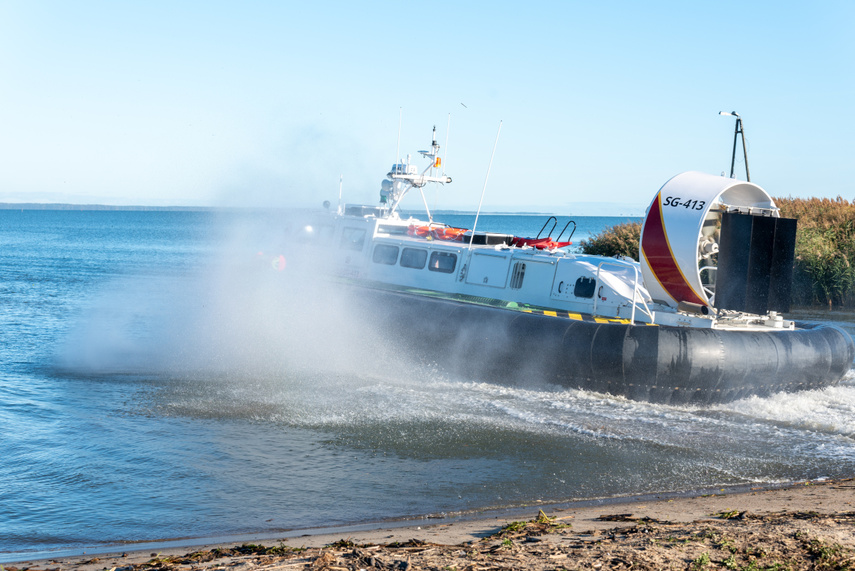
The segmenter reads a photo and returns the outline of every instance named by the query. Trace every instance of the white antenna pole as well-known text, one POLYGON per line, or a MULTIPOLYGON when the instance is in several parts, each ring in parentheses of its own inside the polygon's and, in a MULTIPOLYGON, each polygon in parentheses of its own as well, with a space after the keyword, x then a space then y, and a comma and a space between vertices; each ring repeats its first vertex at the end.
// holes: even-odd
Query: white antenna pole
POLYGON ((338 202, 338 207, 337 212, 339 215, 342 214, 342 191, 343 179, 343 175, 344 174, 340 175, 340 184, 338 202))
POLYGON ((401 126, 402 122, 402 106, 399 110, 399 121, 397 141, 395 160, 395 168, 396 174, 398 170, 397 166, 400 162, 400 156, 399 152, 400 144, 401 126))
POLYGON ((430 209, 429 209, 427 200, 424 193, 423 188, 420 187, 419 189, 426 211, 429 219, 429 223, 433 224, 432 223, 432 217, 430 209))
MULTIPOLYGON (((446 133, 445 148, 444 155, 442 161, 442 172, 441 176, 446 177, 447 156, 450 127, 451 113, 449 113, 448 117, 446 133)), ((438 190, 436 187, 434 190, 434 198, 433 202, 434 206, 434 209, 436 209, 438 197, 438 190)))
POLYGON ((449 113, 448 118, 446 134, 445 149, 443 160, 443 166, 442 175, 445 176, 446 170, 447 160, 448 146, 450 127, 451 113, 449 113))
POLYGON ((502 120, 500 122, 490 161, 485 179, 485 182, 483 187, 475 220, 471 233, 469 247, 469 254, 471 257, 471 252, 473 241, 474 241, 475 231, 482 206, 483 201, 492 164, 502 125, 502 120))

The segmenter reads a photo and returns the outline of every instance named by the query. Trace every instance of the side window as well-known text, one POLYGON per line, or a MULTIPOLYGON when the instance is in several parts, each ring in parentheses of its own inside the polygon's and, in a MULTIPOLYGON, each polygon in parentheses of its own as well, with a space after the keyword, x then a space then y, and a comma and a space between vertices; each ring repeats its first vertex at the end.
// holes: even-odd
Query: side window
POLYGON ((374 248, 373 259, 374 263, 389 265, 394 265, 397 261, 399 249, 397 246, 383 244, 379 244, 374 248))
POLYGON ((350 250, 361 251, 364 245, 366 232, 365 229, 353 228, 343 228, 341 237, 340 248, 350 250))
POLYGON ((592 278, 581 277, 576 280, 574 288, 574 296, 584 298, 593 298, 596 284, 596 280, 592 278))
POLYGON ((453 253, 435 251, 431 253, 429 265, 429 270, 432 271, 444 273, 453 273, 456 265, 457 255, 453 253))
POLYGON ((520 289, 522 286, 525 274, 526 264, 523 262, 516 262, 513 267, 511 277, 510 284, 510 288, 515 289, 520 289))
POLYGON ((400 265, 403 267, 418 269, 422 269, 425 267, 427 258, 427 251, 422 249, 410 248, 404 248, 401 254, 400 265))

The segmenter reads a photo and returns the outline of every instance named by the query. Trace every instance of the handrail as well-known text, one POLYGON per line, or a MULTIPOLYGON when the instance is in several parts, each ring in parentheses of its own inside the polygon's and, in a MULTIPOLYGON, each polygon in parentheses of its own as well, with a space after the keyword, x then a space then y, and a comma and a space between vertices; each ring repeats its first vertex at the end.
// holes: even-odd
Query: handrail
POLYGON ((573 235, 574 235, 577 228, 575 221, 569 220, 565 225, 561 232, 558 236, 555 241, 560 242, 561 237, 564 233, 569 225, 572 223, 573 225, 573 229, 567 239, 567 242, 571 240, 573 235))
MULTIPOLYGON (((635 312, 637 307, 643 313, 649 317, 651 325, 654 321, 653 313, 649 308, 646 302, 643 298, 639 298, 638 294, 639 276, 639 269, 636 265, 616 260, 606 260, 598 264, 596 276, 597 283, 600 283, 600 271, 603 265, 612 265, 624 268, 630 268, 634 271, 633 290, 632 308, 631 317, 631 324, 635 325, 635 312), (643 308, 638 305, 639 300, 643 308)), ((597 303, 599 297, 599 292, 595 290, 594 302, 592 311, 596 316, 597 303)))
POLYGON ((557 224, 557 220, 555 216, 550 216, 546 221, 541 229, 538 233, 535 239, 540 239, 541 235, 550 221, 553 221, 553 224, 547 236, 547 237, 551 237, 551 234, 557 224))

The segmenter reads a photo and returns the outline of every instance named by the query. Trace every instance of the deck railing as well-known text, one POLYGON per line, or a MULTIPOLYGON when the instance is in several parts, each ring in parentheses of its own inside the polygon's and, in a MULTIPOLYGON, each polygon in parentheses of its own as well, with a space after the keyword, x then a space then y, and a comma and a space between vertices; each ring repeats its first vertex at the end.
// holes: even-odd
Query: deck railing
MULTIPOLYGON (((632 309, 631 314, 631 323, 635 325, 635 319, 636 309, 647 315, 651 324, 655 322, 653 313, 649 308, 645 300, 639 295, 639 269, 637 265, 632 264, 618 260, 606 260, 599 263, 597 267, 596 279, 598 284, 600 283, 600 271, 603 266, 608 265, 617 266, 623 268, 630 269, 634 272, 633 287, 632 309)), ((595 293, 593 308, 593 312, 596 316, 597 304, 600 296, 598 292, 595 293)))

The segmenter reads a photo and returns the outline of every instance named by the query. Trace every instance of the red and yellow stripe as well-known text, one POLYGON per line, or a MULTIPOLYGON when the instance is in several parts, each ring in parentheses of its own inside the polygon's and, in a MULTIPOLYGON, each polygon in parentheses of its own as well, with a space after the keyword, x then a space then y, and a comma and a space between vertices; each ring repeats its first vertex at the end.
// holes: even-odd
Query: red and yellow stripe
POLYGON ((683 301, 697 304, 706 305, 706 301, 696 293, 689 283, 679 266, 672 251, 664 224, 660 191, 656 197, 645 222, 641 241, 642 245, 642 254, 657 280, 668 295, 678 302, 683 301))

